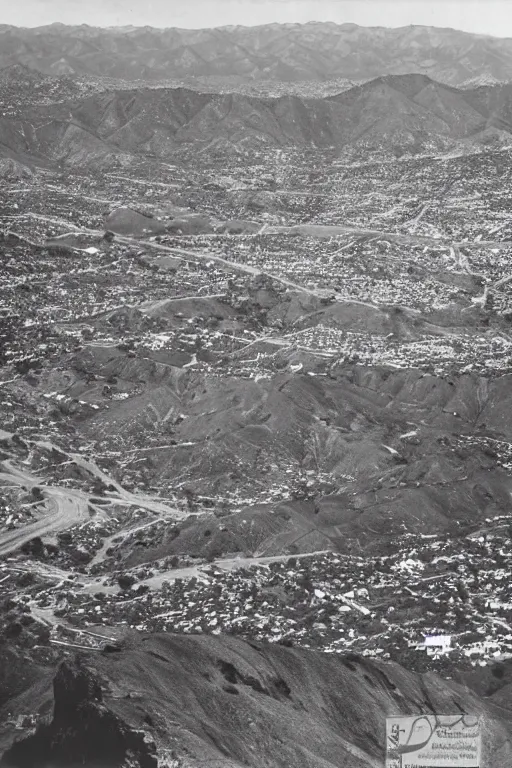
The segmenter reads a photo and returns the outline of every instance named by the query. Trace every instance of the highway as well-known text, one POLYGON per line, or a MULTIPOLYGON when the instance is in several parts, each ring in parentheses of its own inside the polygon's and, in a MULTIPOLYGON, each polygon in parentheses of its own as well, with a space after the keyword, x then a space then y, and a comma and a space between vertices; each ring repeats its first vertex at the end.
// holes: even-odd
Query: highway
MULTIPOLYGON (((0 533, 0 556, 6 556, 15 551, 36 536, 42 537, 66 530, 78 523, 89 518, 88 509, 88 498, 78 491, 51 486, 41 488, 46 502, 46 511, 41 519, 17 529, 0 533)), ((30 487, 39 484, 32 481, 28 484, 18 473, 0 472, 0 479, 15 485, 30 487)))
MULTIPOLYGON (((9 459, 0 463, 0 484, 21 487, 29 490, 36 486, 40 487, 47 508, 40 519, 11 531, 0 531, 0 556, 8 555, 36 536, 49 536, 68 529, 79 523, 89 519, 89 506, 105 516, 108 507, 102 505, 101 509, 95 507, 90 495, 80 490, 67 488, 56 485, 45 485, 43 480, 27 470, 18 468, 9 459)), ((35 444, 47 450, 55 449, 64 454, 73 462, 104 483, 113 487, 116 491, 104 497, 104 501, 114 505, 137 506, 159 514, 164 519, 181 519, 187 516, 188 512, 169 505, 157 498, 133 493, 126 490, 115 480, 100 469, 95 462, 77 454, 65 451, 48 441, 35 441, 35 444)), ((13 435, 2 430, 0 434, 0 439, 9 439, 13 435)))
MULTIPOLYGON (((452 241, 444 237, 435 237, 410 233, 390 232, 377 229, 341 225, 302 224, 287 226, 270 226, 265 230, 266 234, 288 234, 322 238, 345 234, 350 234, 360 238, 383 239, 410 244, 418 243, 426 246, 447 248, 455 251, 462 269, 469 274, 477 275, 471 271, 466 259, 459 254, 458 249, 462 247, 466 249, 479 248, 510 249, 512 245, 510 241, 452 241)), ((215 263, 232 271, 236 271, 255 276, 263 275, 292 289, 312 296, 323 297, 333 293, 329 288, 317 289, 304 286, 282 277, 250 265, 234 262, 208 252, 166 246, 156 242, 138 238, 116 235, 116 241, 122 243, 170 254, 182 260, 195 260, 215 263)), ((100 230, 95 230, 77 226, 60 218, 49 217, 31 212, 10 216, 10 220, 29 218, 68 228, 69 232, 88 234, 97 238, 105 234, 100 230)), ((341 299, 341 303, 358 304, 370 307, 379 307, 375 303, 353 299, 341 299)))

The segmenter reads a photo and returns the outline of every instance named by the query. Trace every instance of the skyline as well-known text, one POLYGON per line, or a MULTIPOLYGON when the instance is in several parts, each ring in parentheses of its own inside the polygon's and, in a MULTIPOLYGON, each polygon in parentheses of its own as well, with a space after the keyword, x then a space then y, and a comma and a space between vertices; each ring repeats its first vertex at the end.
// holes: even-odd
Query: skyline
POLYGON ((378 26, 395 27, 418 25, 455 28, 463 31, 500 37, 512 37, 512 4, 507 0, 193 0, 148 0, 144 3, 121 0, 91 0, 86 4, 73 0, 23 0, 0 9, 0 24, 11 24, 17 26, 35 27, 58 22, 76 25, 85 24, 102 27, 129 26, 179 27, 196 29, 232 25, 255 26, 259 24, 320 22, 353 23, 363 26, 378 26))

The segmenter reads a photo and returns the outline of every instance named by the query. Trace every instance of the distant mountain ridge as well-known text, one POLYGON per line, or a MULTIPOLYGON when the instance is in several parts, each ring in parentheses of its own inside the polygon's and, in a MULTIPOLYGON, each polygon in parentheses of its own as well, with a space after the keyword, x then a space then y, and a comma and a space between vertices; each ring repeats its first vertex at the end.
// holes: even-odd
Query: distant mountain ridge
POLYGON ((312 22, 307 24, 272 24, 253 27, 234 26, 209 29, 160 29, 149 27, 98 28, 57 24, 36 28, 20 28, 0 24, 0 69, 15 64, 23 64, 45 74, 102 76, 121 79, 154 81, 169 78, 205 77, 238 78, 242 81, 322 82, 340 78, 363 81, 387 74, 422 73, 447 84, 461 85, 477 78, 489 78, 493 81, 506 82, 512 79, 512 39, 472 34, 451 29, 417 26, 397 28, 363 27, 356 25, 312 22))
MULTIPOLYGON (((55 102, 40 98, 40 91, 34 90, 34 101, 30 101, 30 83, 26 86, 22 105, 13 103, 0 117, 0 156, 26 160, 27 156, 39 160, 76 165, 133 157, 164 159, 183 152, 247 152, 284 148, 327 150, 336 154, 375 152, 393 157, 459 149, 470 151, 487 146, 507 146, 512 140, 512 85, 483 86, 475 89, 458 89, 435 82, 424 74, 397 76, 384 76, 328 98, 306 99, 288 94, 279 98, 258 98, 235 93, 227 94, 203 93, 188 89, 146 88, 111 90, 68 96, 68 91, 55 86, 55 102)), ((24 70, 14 66, 14 76, 25 78, 24 70)), ((19 93, 11 82, 6 94, 19 93)))

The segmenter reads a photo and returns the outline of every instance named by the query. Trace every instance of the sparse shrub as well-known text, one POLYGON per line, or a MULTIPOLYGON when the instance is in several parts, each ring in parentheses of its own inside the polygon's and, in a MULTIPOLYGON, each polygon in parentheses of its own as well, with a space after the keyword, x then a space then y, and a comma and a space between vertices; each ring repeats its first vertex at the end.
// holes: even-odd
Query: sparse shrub
POLYGON ((223 690, 228 693, 231 694, 235 695, 239 695, 239 690, 233 685, 227 684, 223 686, 223 690))
POLYGON ((18 621, 11 621, 5 628, 4 633, 7 638, 11 639, 15 639, 20 637, 22 633, 23 629, 22 624, 18 621))
POLYGON ((494 664, 491 669, 491 673, 494 677, 498 679, 502 679, 504 676, 505 672, 505 668, 503 664, 494 664))
POLYGON ((124 591, 130 589, 136 581, 135 577, 130 574, 121 574, 118 578, 118 584, 120 588, 124 591))
POLYGON ((18 585, 21 587, 26 587, 34 583, 36 579, 35 575, 32 571, 28 571, 22 574, 21 574, 18 580, 18 585))

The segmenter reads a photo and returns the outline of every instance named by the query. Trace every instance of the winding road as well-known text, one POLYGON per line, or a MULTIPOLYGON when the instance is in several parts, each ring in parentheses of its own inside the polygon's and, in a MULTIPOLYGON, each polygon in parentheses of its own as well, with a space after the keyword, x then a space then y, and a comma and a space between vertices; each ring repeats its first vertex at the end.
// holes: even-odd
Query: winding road
MULTIPOLYGON (((0 532, 0 557, 8 555, 36 536, 49 536, 68 529, 79 523, 89 519, 90 507, 104 516, 107 512, 108 506, 94 507, 94 496, 79 490, 55 485, 47 485, 43 480, 27 470, 15 466, 11 460, 5 460, 0 463, 0 486, 5 485, 15 486, 29 490, 36 486, 40 487, 43 498, 46 504, 46 509, 41 519, 11 531, 0 532)), ((177 520, 187 516, 188 512, 169 505, 154 497, 135 494, 126 490, 115 480, 100 469, 95 462, 75 453, 66 451, 56 446, 50 440, 33 441, 33 444, 49 451, 54 449, 68 457, 72 462, 86 470, 90 474, 116 490, 109 495, 102 497, 104 501, 113 505, 137 506, 159 514, 162 519, 177 520)), ((5 440, 11 438, 13 434, 0 430, 0 439, 5 440)))
MULTIPOLYGON (((40 486, 46 503, 46 510, 42 518, 15 530, 0 533, 0 556, 5 556, 20 548, 21 546, 37 536, 42 537, 66 530, 79 522, 89 519, 88 504, 88 497, 79 491, 53 486, 40 486)), ((0 465, 4 468, 0 473, 0 481, 29 489, 40 484, 38 479, 13 467, 8 461, 0 465)))
POLYGON ((278 555, 274 556, 234 557, 217 559, 210 563, 196 565, 187 567, 177 568, 162 572, 156 576, 145 579, 141 582, 154 589, 159 589, 164 581, 174 581, 178 579, 190 579, 194 577, 204 577, 209 569, 218 569, 229 572, 243 568, 248 568, 260 565, 268 565, 272 563, 283 562, 293 559, 298 560, 320 555, 326 554, 331 550, 322 550, 307 553, 278 555))

